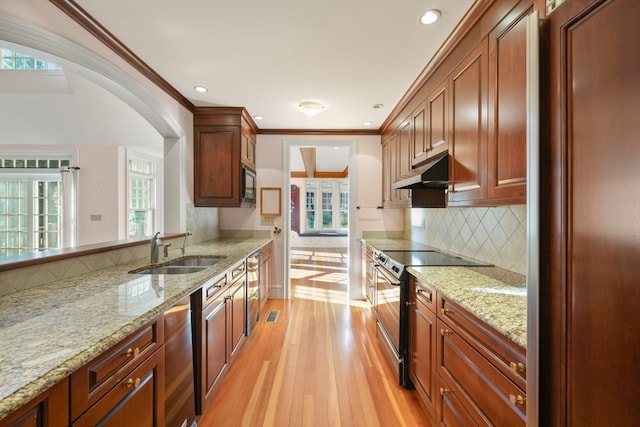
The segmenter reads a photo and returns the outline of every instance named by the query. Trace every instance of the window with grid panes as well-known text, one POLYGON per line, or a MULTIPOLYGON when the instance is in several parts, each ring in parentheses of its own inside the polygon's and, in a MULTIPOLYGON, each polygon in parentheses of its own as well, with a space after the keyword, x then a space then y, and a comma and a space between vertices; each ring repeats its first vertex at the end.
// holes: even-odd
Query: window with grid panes
POLYGON ((69 166, 70 161, 66 159, 53 159, 5 157, 0 159, 0 256, 10 256, 62 247, 62 236, 64 227, 62 183, 59 168, 69 166))
POLYGON ((348 229, 348 216, 349 202, 348 181, 343 179, 334 180, 322 179, 310 179, 305 182, 306 195, 305 212, 306 219, 302 233, 318 231, 340 231, 348 229))
POLYGON ((44 60, 32 57, 23 53, 4 48, 0 49, 2 56, 2 61, 0 64, 0 68, 6 70, 59 70, 62 68, 57 65, 44 60))
POLYGON ((154 161, 136 156, 129 156, 128 161, 128 219, 129 238, 139 238, 152 236, 154 227, 155 199, 155 172, 154 161))

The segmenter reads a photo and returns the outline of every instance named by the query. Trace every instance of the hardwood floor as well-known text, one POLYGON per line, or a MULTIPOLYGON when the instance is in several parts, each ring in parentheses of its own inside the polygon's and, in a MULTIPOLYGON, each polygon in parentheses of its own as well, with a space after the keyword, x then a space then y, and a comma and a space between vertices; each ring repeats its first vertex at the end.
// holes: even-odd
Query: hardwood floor
POLYGON ((222 382, 210 407, 198 423, 199 427, 220 426, 331 426, 430 426, 414 393, 399 386, 376 341, 373 311, 364 301, 348 301, 346 297, 347 276, 346 253, 330 249, 294 250, 292 252, 292 291, 294 298, 290 300, 268 300, 262 313, 261 320, 254 333, 247 338, 236 360, 222 382), (275 323, 264 323, 266 312, 278 309, 279 315, 275 323))

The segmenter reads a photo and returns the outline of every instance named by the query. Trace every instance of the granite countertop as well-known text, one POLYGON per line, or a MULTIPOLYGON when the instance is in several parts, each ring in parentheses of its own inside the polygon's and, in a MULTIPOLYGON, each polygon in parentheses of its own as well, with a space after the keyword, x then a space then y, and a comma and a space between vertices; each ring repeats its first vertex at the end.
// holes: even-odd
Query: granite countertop
POLYGON ((222 238, 192 245, 187 248, 187 255, 226 255, 225 259, 201 272, 181 275, 156 275, 128 274, 129 271, 147 265, 149 260, 143 259, 63 280, 0 298, 0 401, 0 420, 12 412, 136 330, 185 296, 198 289, 209 279, 223 273, 235 263, 269 242, 270 238, 222 238))
MULTIPOLYGON (((409 267, 407 271, 422 281, 429 283, 444 295, 451 299, 525 349, 527 344, 527 303, 526 276, 496 267, 448 267, 409 267)), ((388 250, 417 250, 434 249, 427 246, 404 240, 376 239, 364 239, 365 243, 381 251, 388 250)))

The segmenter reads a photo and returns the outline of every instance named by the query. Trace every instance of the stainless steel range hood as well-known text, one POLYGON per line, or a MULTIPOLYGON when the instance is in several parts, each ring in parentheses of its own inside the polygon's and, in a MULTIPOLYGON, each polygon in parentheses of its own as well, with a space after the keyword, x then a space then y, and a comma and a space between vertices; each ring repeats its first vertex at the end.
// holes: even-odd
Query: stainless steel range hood
POLYGON ((414 175, 402 177, 392 184, 394 189, 423 189, 427 188, 436 189, 446 189, 449 182, 449 160, 448 151, 445 151, 430 159, 422 166, 416 170, 414 175))

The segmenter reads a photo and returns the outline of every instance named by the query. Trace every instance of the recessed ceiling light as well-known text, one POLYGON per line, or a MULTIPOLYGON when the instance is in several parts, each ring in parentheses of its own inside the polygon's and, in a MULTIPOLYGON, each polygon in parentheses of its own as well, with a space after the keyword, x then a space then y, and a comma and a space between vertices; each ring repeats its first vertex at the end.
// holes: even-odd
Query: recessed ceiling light
POLYGON ((194 86, 194 90, 201 93, 207 92, 209 90, 206 87, 202 86, 194 86))
POLYGON ((380 103, 376 104, 374 104, 373 107, 375 109, 379 109, 384 107, 384 105, 380 103))
POLYGON ((421 18, 420 17, 420 22, 423 24, 427 25, 435 23, 439 18, 441 15, 440 11, 433 9, 425 12, 421 18))
POLYGON ((263 118, 264 117, 260 115, 256 115, 252 117, 256 120, 262 120, 263 118))
POLYGON ((373 122, 371 121, 365 121, 364 120, 363 125, 368 126, 374 125, 373 124, 373 122))

